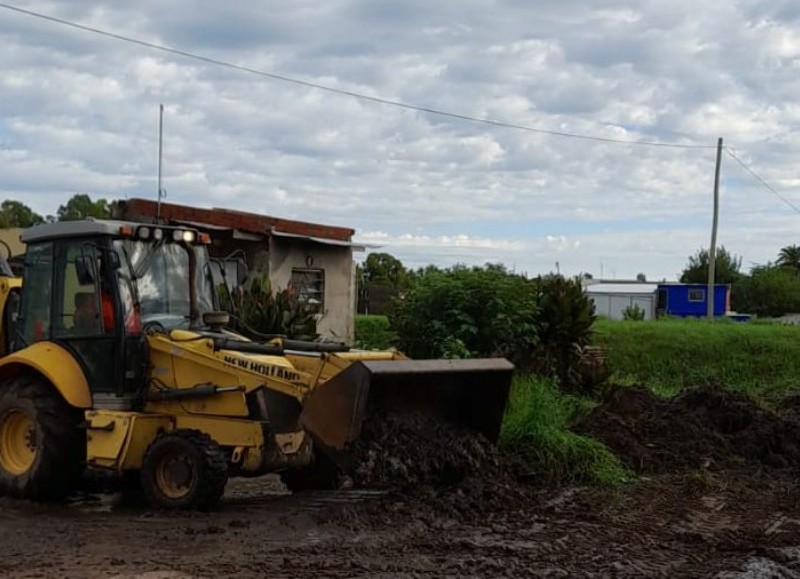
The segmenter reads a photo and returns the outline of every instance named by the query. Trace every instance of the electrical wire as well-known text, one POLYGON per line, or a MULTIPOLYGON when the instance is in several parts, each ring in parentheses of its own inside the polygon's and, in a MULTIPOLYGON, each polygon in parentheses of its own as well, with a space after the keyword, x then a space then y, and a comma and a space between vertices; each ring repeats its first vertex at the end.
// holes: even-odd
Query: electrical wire
POLYGON ((334 87, 236 64, 226 61, 108 31, 0 2, 0 7, 25 15, 98 35, 214 65, 252 74, 273 80, 311 88, 342 96, 352 97, 360 100, 453 119, 540 134, 605 143, 654 147, 688 149, 714 149, 717 145, 707 145, 628 140, 586 134, 544 129, 486 118, 393 100, 334 87))
POLYGON ((785 204, 798 214, 800 214, 800 208, 785 197, 776 190, 765 180, 736 155, 729 147, 723 147, 726 153, 729 156, 746 171, 758 181, 763 187, 781 200, 785 204))

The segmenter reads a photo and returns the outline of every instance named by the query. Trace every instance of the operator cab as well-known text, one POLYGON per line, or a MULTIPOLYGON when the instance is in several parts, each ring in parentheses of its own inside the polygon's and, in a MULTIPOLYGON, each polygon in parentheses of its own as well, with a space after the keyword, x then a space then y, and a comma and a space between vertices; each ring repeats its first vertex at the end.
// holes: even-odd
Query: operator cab
POLYGON ((206 247, 210 238, 192 229, 88 219, 84 221, 57 222, 34 227, 23 232, 22 241, 27 244, 20 309, 13 349, 18 350, 43 340, 51 341, 69 350, 83 369, 97 406, 98 401, 105 399, 121 408, 134 407, 145 388, 147 347, 144 336, 152 330, 195 329, 200 326, 203 314, 214 310, 215 300, 206 247))

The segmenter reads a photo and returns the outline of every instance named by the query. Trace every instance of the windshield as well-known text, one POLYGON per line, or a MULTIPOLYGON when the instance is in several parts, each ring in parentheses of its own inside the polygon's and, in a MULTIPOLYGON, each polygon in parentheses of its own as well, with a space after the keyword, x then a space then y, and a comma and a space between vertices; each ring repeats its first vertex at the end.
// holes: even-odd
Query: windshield
POLYGON ((196 288, 198 315, 214 310, 213 289, 205 246, 191 246, 179 243, 132 240, 118 240, 114 243, 124 264, 129 262, 130 268, 121 268, 131 272, 131 282, 138 300, 142 323, 158 322, 169 329, 178 328, 188 328, 190 323, 190 284, 194 283, 196 288), (190 251, 196 258, 196 273, 195 280, 190 280, 190 251))

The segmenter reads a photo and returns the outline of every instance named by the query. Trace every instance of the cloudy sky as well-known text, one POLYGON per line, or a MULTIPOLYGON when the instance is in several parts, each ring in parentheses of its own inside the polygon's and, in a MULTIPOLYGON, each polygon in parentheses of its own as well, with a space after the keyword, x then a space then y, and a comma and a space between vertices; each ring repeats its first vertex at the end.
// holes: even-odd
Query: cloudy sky
POLYGON ((709 244, 716 138, 773 188, 769 190, 726 153, 723 157, 719 242, 743 257, 745 266, 774 259, 780 247, 800 242, 800 197, 800 4, 795 0, 649 0, 427 0, 157 1, 119 2, 11 0, 16 7, 249 68, 359 94, 535 129, 627 141, 683 145, 662 147, 589 140, 473 122, 387 105, 269 78, 105 37, 0 7, 0 196, 21 200, 42 214, 51 214, 76 191, 109 198, 156 197, 158 104, 165 104, 164 185, 170 202, 247 210, 283 217, 353 227, 358 240, 379 244, 409 265, 499 262, 524 272, 590 273, 608 278, 631 278, 641 271, 650 279, 675 279, 692 253, 709 244))

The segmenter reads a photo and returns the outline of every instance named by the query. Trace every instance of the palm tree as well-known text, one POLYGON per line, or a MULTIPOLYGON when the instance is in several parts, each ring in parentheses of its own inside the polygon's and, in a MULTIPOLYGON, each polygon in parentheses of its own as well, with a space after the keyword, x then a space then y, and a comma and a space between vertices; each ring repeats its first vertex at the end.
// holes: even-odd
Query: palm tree
POLYGON ((780 250, 778 255, 777 264, 781 267, 793 270, 797 273, 800 273, 800 246, 796 245, 791 245, 784 247, 780 250))

